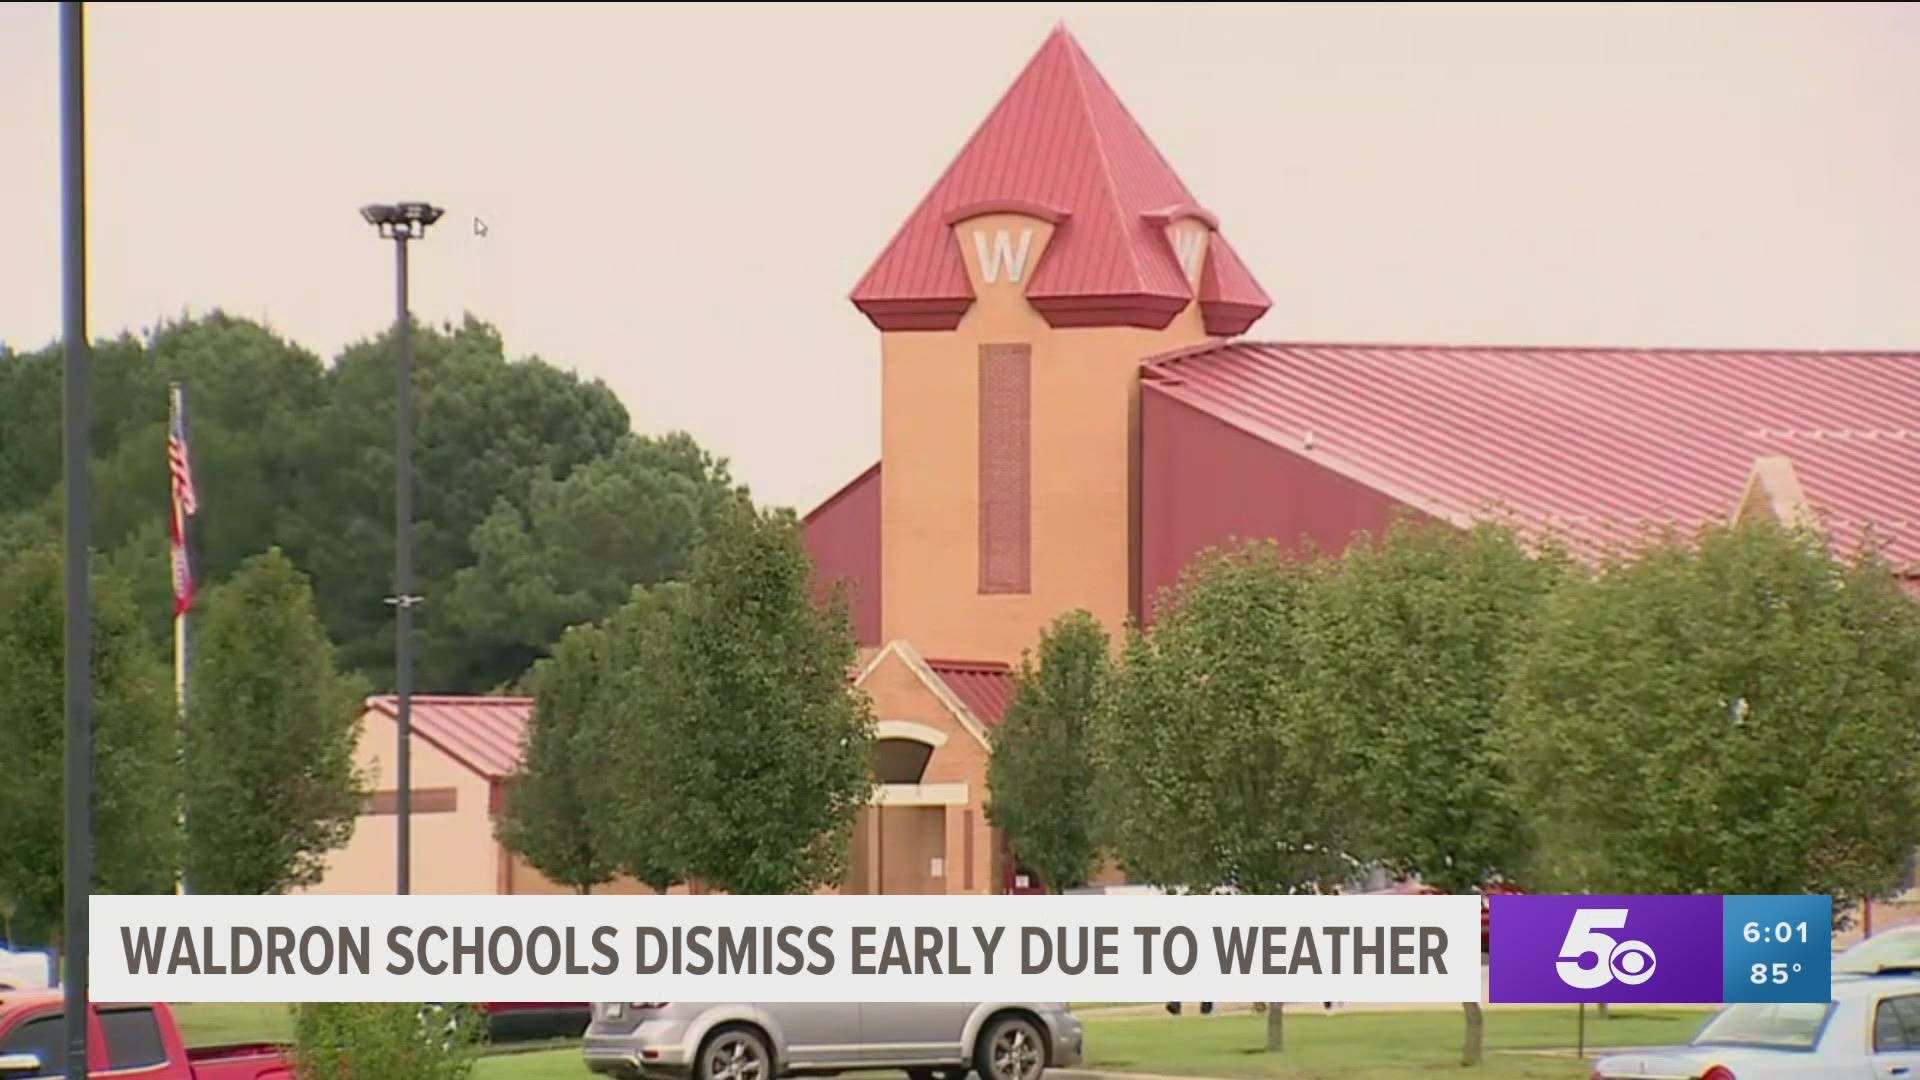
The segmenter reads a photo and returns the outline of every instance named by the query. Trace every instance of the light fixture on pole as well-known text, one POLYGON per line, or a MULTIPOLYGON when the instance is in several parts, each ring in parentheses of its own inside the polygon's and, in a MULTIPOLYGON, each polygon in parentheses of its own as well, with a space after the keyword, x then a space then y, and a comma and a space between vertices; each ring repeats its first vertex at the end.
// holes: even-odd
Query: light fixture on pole
POLYGON ((412 348, 408 280, 408 244, 424 236, 427 228, 439 220, 444 210, 424 202, 410 201, 391 204, 371 204, 361 208, 362 219, 376 227, 381 238, 394 240, 396 255, 396 401, 395 594, 386 600, 396 608, 396 701, 397 739, 396 762, 397 865, 396 892, 403 895, 410 892, 410 827, 411 793, 410 758, 412 677, 412 610, 422 599, 413 593, 412 540, 412 442, 411 387, 412 348))

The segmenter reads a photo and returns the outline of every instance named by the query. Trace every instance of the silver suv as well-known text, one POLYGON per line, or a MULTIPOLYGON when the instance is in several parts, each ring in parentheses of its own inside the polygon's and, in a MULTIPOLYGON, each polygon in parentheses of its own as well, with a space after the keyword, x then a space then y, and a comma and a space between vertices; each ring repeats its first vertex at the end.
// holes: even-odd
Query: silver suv
POLYGON ((657 1073, 680 1080, 755 1080, 869 1070, 906 1070, 911 1080, 962 1080, 973 1070, 984 1080, 1037 1080, 1047 1067, 1069 1068, 1080 1064, 1083 1052, 1083 1027, 1065 1003, 882 1003, 810 1004, 694 1003, 595 1003, 583 1047, 586 1065, 594 1072, 630 1080, 657 1073))

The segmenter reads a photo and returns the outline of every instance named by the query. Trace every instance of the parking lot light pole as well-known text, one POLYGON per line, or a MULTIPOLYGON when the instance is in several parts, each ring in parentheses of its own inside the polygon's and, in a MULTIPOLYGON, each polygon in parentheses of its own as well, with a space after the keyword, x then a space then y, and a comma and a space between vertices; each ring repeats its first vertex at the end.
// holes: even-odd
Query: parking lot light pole
POLYGON ((65 587, 64 654, 65 685, 64 928, 61 944, 65 1056, 61 1065, 43 1061, 42 1075, 52 1075, 56 1067, 69 1080, 85 1080, 88 1075, 88 1025, 89 903, 93 864, 92 647, 90 568, 91 355, 87 327, 83 4, 70 0, 59 7, 64 387, 63 391, 63 445, 65 500, 65 587))
POLYGON ((427 228, 440 219, 444 210, 424 202, 411 201, 392 204, 370 204, 361 209, 362 218, 377 229, 381 238, 394 240, 396 256, 396 304, 395 513, 396 569, 395 594, 386 600, 396 608, 396 715, 397 727, 396 772, 397 857, 396 893, 402 895, 410 893, 410 827, 411 793, 410 756, 412 679, 412 610, 422 599, 414 593, 412 558, 412 442, 411 387, 412 347, 408 276, 409 242, 424 237, 427 228))

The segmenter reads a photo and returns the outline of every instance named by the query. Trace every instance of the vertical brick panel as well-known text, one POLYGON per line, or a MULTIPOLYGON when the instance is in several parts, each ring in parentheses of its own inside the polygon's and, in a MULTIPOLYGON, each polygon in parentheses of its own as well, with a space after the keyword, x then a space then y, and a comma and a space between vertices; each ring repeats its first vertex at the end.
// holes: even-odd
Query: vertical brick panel
POLYGON ((974 886, 974 813, 970 808, 962 813, 963 848, 962 890, 971 890, 974 886))
POLYGON ((1031 585, 1031 354, 1030 345, 981 345, 979 356, 979 540, 980 562, 979 592, 987 593, 1027 593, 1031 585))

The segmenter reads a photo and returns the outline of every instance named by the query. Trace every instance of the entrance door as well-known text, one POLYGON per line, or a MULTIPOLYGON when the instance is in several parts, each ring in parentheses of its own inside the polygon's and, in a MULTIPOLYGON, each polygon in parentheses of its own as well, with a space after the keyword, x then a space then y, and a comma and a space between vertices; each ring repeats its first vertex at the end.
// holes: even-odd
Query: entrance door
POLYGON ((946 893, 945 806, 886 806, 869 808, 878 818, 874 847, 878 854, 879 893, 897 895, 925 895, 946 893))

